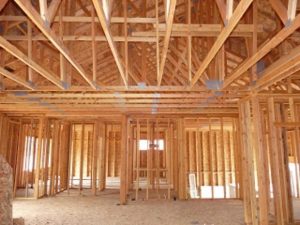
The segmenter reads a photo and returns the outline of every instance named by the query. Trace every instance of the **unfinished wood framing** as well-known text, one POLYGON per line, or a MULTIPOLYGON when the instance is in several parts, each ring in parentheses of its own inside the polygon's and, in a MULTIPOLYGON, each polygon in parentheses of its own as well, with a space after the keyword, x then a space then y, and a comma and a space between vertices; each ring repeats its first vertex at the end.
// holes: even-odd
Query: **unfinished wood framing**
POLYGON ((190 200, 201 201, 205 199, 242 202, 244 209, 244 222, 248 225, 288 225, 300 223, 296 210, 300 195, 300 47, 300 1, 294 0, 205 0, 201 1, 185 0, 94 0, 90 1, 52 0, 28 1, 24 0, 0 1, 0 153, 13 168, 13 198, 37 199, 51 197, 64 193, 83 196, 87 193, 101 198, 106 189, 118 190, 120 205, 126 205, 133 201, 153 200, 157 201, 178 200, 190 200))

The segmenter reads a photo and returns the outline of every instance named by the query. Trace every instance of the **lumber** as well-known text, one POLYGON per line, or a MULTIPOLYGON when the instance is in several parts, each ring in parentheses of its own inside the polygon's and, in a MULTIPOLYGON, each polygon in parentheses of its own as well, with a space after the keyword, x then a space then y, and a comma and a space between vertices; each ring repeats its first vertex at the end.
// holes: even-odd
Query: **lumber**
POLYGON ((68 49, 66 48, 62 42, 48 26, 43 22, 41 18, 32 5, 30 1, 22 0, 15 0, 15 1, 18 5, 31 20, 41 31, 56 48, 69 62, 78 72, 84 79, 87 83, 91 85, 94 89, 97 89, 95 85, 86 73, 82 67, 74 58, 70 53, 68 49))
POLYGON ((252 0, 242 0, 237 7, 234 12, 230 20, 229 20, 227 25, 221 32, 214 44, 198 69, 192 80, 192 85, 194 85, 198 81, 205 71, 210 63, 216 55, 222 46, 241 18, 248 8, 252 2, 252 0))

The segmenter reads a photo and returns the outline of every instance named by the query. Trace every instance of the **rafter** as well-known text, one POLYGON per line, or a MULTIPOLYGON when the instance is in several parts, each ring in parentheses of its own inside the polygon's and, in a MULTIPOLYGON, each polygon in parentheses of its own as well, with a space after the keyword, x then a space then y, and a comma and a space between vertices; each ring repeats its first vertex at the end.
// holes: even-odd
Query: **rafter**
POLYGON ((53 22, 58 9, 62 1, 63 0, 52 0, 48 8, 47 18, 49 25, 50 27, 53 22))
POLYGON ((8 2, 8 0, 0 0, 0 13, 4 7, 5 7, 8 2))
POLYGON ((288 18, 288 23, 289 23, 295 19, 297 7, 297 0, 289 0, 288 5, 288 12, 287 10, 288 18))
POLYGON ((300 15, 298 15, 291 24, 290 26, 286 27, 285 27, 279 32, 269 41, 260 48, 256 53, 246 60, 235 70, 233 74, 232 74, 226 79, 225 79, 223 87, 224 89, 229 87, 229 85, 245 73, 247 70, 261 59, 274 48, 284 41, 284 40, 296 30, 300 27, 300 15))
POLYGON ((40 15, 44 22, 48 25, 48 20, 47 22, 48 15, 47 10, 48 12, 47 0, 39 0, 40 15))
POLYGON ((6 69, 2 67, 0 67, 0 74, 9 79, 14 81, 19 84, 31 90, 35 90, 35 89, 32 85, 32 84, 22 79, 16 75, 12 73, 6 69))
POLYGON ((125 85, 126 86, 128 86, 128 82, 126 78, 125 72, 118 52, 115 44, 113 40, 113 38, 107 22, 103 9, 103 7, 100 2, 100 0, 93 0, 93 3, 103 30, 107 40, 112 52, 114 58, 120 73, 122 78, 125 85))
POLYGON ((52 73, 48 71, 34 61, 30 59, 16 47, 6 40, 1 36, 0 37, 0 46, 12 55, 14 56, 40 74, 48 80, 50 81, 62 89, 64 89, 64 88, 61 81, 57 78, 56 78, 55 74, 52 73))
POLYGON ((168 10, 166 22, 166 32, 163 44, 162 54, 159 67, 159 73, 157 78, 158 86, 162 85, 161 84, 163 74, 167 56, 169 45, 171 34, 173 23, 176 5, 176 0, 170 0, 168 7, 168 10))
POLYGON ((269 0, 270 3, 272 7, 276 13, 279 17, 283 24, 287 24, 286 23, 288 20, 287 12, 287 8, 285 6, 282 2, 281 0, 269 0))
POLYGON ((272 84, 289 76, 299 70, 300 70, 300 46, 291 51, 290 53, 282 57, 270 66, 261 74, 261 78, 257 80, 256 84, 253 88, 253 90, 261 90, 261 89, 271 85, 272 84))
POLYGON ((224 0, 215 0, 216 3, 218 7, 219 12, 224 24, 226 23, 226 5, 224 0))
POLYGON ((49 27, 47 27, 37 12, 31 4, 31 1, 21 0, 15 0, 15 1, 24 12, 40 30, 49 40, 57 49, 69 62, 75 68, 88 84, 95 89, 97 89, 97 87, 96 86, 85 72, 81 65, 79 64, 69 52, 68 50, 62 42, 49 27))
POLYGON ((226 27, 224 28, 223 29, 208 54, 203 61, 200 67, 197 71, 192 80, 191 85, 193 86, 199 79, 207 68, 210 63, 216 55, 227 39, 237 24, 252 2, 254 0, 242 0, 237 7, 234 12, 226 27))

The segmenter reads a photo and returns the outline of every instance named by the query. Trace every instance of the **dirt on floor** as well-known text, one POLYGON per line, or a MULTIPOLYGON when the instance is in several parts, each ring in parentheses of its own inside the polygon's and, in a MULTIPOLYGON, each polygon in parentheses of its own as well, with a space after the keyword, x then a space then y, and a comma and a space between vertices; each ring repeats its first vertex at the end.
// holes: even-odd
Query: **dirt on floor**
POLYGON ((38 200, 15 200, 13 204, 13 217, 24 217, 26 225, 159 225, 239 225, 243 224, 243 206, 241 201, 237 200, 191 200, 187 201, 161 200, 156 199, 145 201, 141 200, 135 201, 129 200, 128 204, 124 206, 118 205, 118 201, 119 193, 115 190, 112 190, 104 192, 97 196, 93 196, 86 194, 79 196, 77 192, 69 195, 65 193, 60 194, 52 198, 46 198, 38 200))

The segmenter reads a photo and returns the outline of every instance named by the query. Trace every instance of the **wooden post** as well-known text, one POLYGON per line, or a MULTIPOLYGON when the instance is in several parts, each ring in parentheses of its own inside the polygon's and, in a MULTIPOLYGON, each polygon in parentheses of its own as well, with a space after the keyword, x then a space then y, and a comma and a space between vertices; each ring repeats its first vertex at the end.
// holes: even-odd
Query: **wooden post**
POLYGON ((69 195, 70 191, 69 193, 70 186, 72 189, 73 181, 73 159, 76 143, 76 139, 75 126, 74 124, 70 124, 70 135, 69 139, 70 139, 69 149, 68 172, 68 178, 67 191, 69 195))
POLYGON ((93 135, 93 146, 92 169, 92 191, 95 196, 97 192, 97 167, 99 147, 98 143, 99 135, 99 122, 97 119, 94 124, 93 135))
POLYGON ((210 168, 210 183, 211 187, 212 199, 214 199, 214 181, 213 160, 214 143, 213 142, 213 132, 211 128, 211 118, 209 118, 209 145, 208 143, 209 151, 210 168))
POLYGON ((226 161, 225 156, 224 139, 224 125, 223 116, 220 120, 221 126, 220 140, 221 148, 222 165, 222 176, 224 191, 223 189, 224 198, 227 198, 227 192, 226 187, 227 189, 226 178, 226 168, 225 163, 226 161))
POLYGON ((268 181, 267 177, 268 169, 266 164, 264 163, 267 161, 267 157, 268 157, 265 150, 266 149, 264 145, 263 144, 262 121, 259 102, 257 97, 256 96, 252 98, 253 117, 254 129, 253 135, 254 133, 255 145, 256 155, 257 169, 259 172, 257 173, 258 177, 258 183, 259 189, 258 187, 259 197, 258 201, 259 211, 259 215, 260 225, 268 225, 269 223, 268 215, 269 211, 268 206, 268 191, 269 193, 267 182, 268 181))
POLYGON ((159 189, 160 191, 160 158, 159 141, 159 123, 158 119, 156 119, 155 126, 154 142, 154 144, 156 140, 155 153, 155 158, 156 166, 155 164, 156 169, 155 173, 156 179, 156 183, 155 181, 156 186, 156 190, 158 198, 160 198, 159 189))
POLYGON ((275 207, 276 222, 279 224, 283 224, 285 223, 284 219, 283 204, 283 199, 281 190, 280 173, 278 166, 279 166, 279 153, 277 136, 276 132, 276 128, 274 124, 276 121, 275 115, 275 111, 274 98, 269 98, 268 101, 269 124, 270 152, 270 159, 272 174, 273 191, 274 195, 275 207))
POLYGON ((184 142, 185 137, 184 134, 184 122, 182 118, 179 118, 178 121, 178 157, 179 177, 178 193, 178 197, 180 200, 184 200, 187 199, 187 179, 186 160, 186 154, 184 142))
POLYGON ((150 180, 151 166, 150 168, 151 158, 151 154, 150 145, 151 141, 150 140, 151 138, 150 133, 151 131, 150 126, 149 119, 147 119, 147 180, 146 197, 147 201, 149 198, 149 192, 150 180))
POLYGON ((100 154, 99 158, 99 162, 98 166, 100 170, 98 174, 99 176, 99 190, 102 191, 105 189, 106 185, 106 173, 107 175, 106 167, 107 169, 106 164, 107 164, 106 157, 107 152, 106 151, 106 144, 109 140, 106 139, 106 132, 107 126, 103 123, 101 123, 100 128, 100 137, 98 140, 99 155, 100 154))
POLYGON ((240 114, 242 142, 242 149, 243 159, 242 161, 244 174, 243 172, 244 193, 243 198, 244 196, 244 208, 245 220, 246 224, 258 225, 258 218, 257 213, 256 198, 254 178, 254 163, 252 143, 251 136, 251 117, 250 104, 248 100, 244 102, 240 103, 239 107, 240 109, 240 114))
POLYGON ((35 179, 34 183, 35 185, 34 192, 34 196, 37 200, 39 196, 39 189, 40 183, 39 185, 40 176, 41 158, 42 144, 43 134, 45 118, 40 118, 39 120, 39 124, 38 141, 37 154, 35 166, 35 179))
MULTIPOLYGON (((284 200, 284 210, 286 219, 285 220, 289 223, 294 223, 293 207, 292 202, 291 186, 289 168, 289 160, 288 158, 289 156, 287 140, 286 129, 285 127, 280 127, 282 128, 277 128, 277 136, 280 144, 279 159, 280 157, 281 175, 282 179, 281 181, 282 189, 284 200)), ((276 108, 277 120, 279 122, 281 122, 285 120, 284 106, 281 102, 276 108)))
POLYGON ((26 189, 25 187, 26 195, 24 196, 28 197, 29 191, 28 192, 29 176, 29 171, 31 152, 33 152, 31 148, 32 147, 33 131, 33 126, 34 122, 32 118, 31 120, 30 125, 29 135, 28 133, 27 139, 27 143, 26 158, 25 157, 26 163, 26 189))
POLYGON ((81 194, 83 185, 83 167, 84 151, 84 146, 85 130, 85 124, 83 123, 82 122, 81 138, 80 155, 80 171, 79 190, 79 194, 81 194))
POLYGON ((127 202, 127 169, 126 171, 127 165, 127 130, 128 120, 126 115, 122 115, 121 137, 121 166, 120 189, 120 204, 125 205, 127 202))
POLYGON ((197 132, 198 148, 199 148, 198 151, 198 168, 199 184, 198 182, 199 188, 199 197, 202 198, 202 193, 203 177, 203 173, 202 175, 203 167, 203 147, 202 142, 203 144, 202 132, 197 127, 197 132))
POLYGON ((139 186, 140 172, 140 151, 139 147, 140 137, 140 124, 138 119, 137 121, 137 132, 136 145, 137 157, 136 161, 137 159, 136 168, 136 187, 135 185, 136 192, 135 197, 137 201, 138 199, 139 186))
MULTIPOLYGON (((16 197, 16 192, 18 184, 18 180, 19 176, 21 173, 21 169, 23 168, 23 164, 20 163, 23 161, 21 157, 22 157, 22 152, 24 149, 24 142, 26 135, 25 137, 24 126, 22 119, 20 123, 19 133, 19 137, 17 151, 16 156, 17 154, 16 165, 16 170, 14 180, 13 193, 13 197, 16 197)), ((1 124, 0 127, 1 131, 2 129, 1 124)))
POLYGON ((171 182, 170 178, 171 176, 170 169, 171 171, 171 165, 170 165, 171 160, 171 156, 170 139, 169 137, 170 133, 170 120, 168 120, 168 126, 166 132, 165 146, 166 156, 166 173, 168 187, 167 198, 170 199, 171 182))

